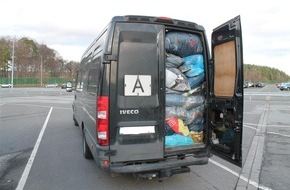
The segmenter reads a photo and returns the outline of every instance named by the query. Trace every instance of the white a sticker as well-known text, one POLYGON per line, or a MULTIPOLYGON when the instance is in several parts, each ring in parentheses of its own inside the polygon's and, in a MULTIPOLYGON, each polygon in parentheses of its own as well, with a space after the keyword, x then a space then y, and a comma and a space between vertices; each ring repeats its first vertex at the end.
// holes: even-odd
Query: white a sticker
POLYGON ((151 75, 125 75, 124 82, 124 90, 125 96, 151 96, 151 75))

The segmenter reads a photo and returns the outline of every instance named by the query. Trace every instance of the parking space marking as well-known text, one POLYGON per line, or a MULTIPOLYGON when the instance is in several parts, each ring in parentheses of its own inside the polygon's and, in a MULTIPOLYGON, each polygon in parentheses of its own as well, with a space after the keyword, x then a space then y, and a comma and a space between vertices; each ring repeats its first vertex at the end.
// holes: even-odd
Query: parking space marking
POLYGON ((43 137, 44 132, 47 126, 47 124, 48 122, 53 109, 53 107, 50 107, 50 109, 45 121, 42 128, 40 132, 37 140, 34 147, 29 159, 22 175, 19 182, 17 187, 16 190, 23 190, 24 187, 26 183, 26 181, 28 177, 33 163, 37 152, 40 144, 43 137))
MULTIPOLYGON (((209 163, 210 162, 219 167, 227 171, 237 177, 241 180, 242 180, 252 185, 257 188, 258 188, 262 190, 271 190, 271 189, 256 182, 252 180, 250 180, 246 177, 243 176, 229 168, 223 165, 218 162, 214 161, 213 159, 209 159, 209 163)), ((240 186, 238 189, 242 189, 240 186)))
MULTIPOLYGON (((25 106, 39 107, 50 108, 52 107, 50 106, 41 105, 29 104, 20 104, 16 103, 18 104, 16 104, 12 103, 8 105, 12 105, 25 106)), ((59 109, 72 110, 72 108, 57 107, 54 106, 53 108, 55 109, 59 109)))
POLYGON ((247 125, 258 126, 258 124, 254 123, 247 123, 245 122, 242 124, 247 125))
POLYGON ((254 127, 244 124, 243 126, 254 130, 257 131, 258 129, 254 127))
POLYGON ((267 134, 280 135, 278 136, 289 137, 290 139, 290 135, 280 134, 282 133, 271 132, 267 132, 267 134))
POLYGON ((247 189, 249 186, 249 184, 255 186, 253 187, 261 189, 260 188, 259 182, 259 178, 262 162, 264 143, 265 137, 264 136, 266 132, 268 115, 269 111, 269 105, 268 101, 267 101, 264 106, 264 110, 261 116, 258 124, 257 127, 256 133, 251 144, 251 146, 247 157, 242 169, 242 175, 245 176, 249 180, 245 181, 240 178, 237 185, 237 189, 247 189), (255 181, 258 185, 257 187, 256 184, 252 184, 251 181, 255 181))
POLYGON ((278 124, 280 125, 268 125, 267 128, 290 128, 290 126, 288 125, 284 125, 278 124))

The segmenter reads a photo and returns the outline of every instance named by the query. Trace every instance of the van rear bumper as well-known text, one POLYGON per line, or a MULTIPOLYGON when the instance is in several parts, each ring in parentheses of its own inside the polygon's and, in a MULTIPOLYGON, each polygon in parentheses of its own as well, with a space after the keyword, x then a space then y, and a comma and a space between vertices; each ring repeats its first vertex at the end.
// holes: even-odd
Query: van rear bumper
POLYGON ((119 173, 136 173, 143 172, 156 171, 173 169, 193 165, 203 165, 208 163, 208 159, 210 159, 206 156, 202 157, 187 157, 184 159, 173 159, 175 160, 169 159, 167 160, 154 163, 148 163, 135 165, 115 166, 111 165, 110 167, 110 171, 112 172, 119 173))

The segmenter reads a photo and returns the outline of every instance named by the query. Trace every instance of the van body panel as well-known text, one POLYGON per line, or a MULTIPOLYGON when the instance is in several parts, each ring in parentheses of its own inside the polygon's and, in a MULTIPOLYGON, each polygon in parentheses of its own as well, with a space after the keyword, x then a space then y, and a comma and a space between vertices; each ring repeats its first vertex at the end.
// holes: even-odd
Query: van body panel
POLYGON ((113 43, 118 46, 117 61, 111 64, 110 93, 110 106, 111 104, 110 115, 114 116, 110 121, 110 150, 115 150, 116 154, 110 157, 110 161, 113 162, 163 158, 164 150, 163 134, 164 122, 164 55, 163 53, 164 29, 163 25, 127 23, 116 23, 115 29, 114 38, 119 40, 113 43))
POLYGON ((243 115, 243 65, 242 38, 240 17, 239 16, 225 23, 213 30, 212 37, 213 67, 213 75, 210 81, 211 84, 210 89, 210 104, 209 108, 210 126, 213 132, 210 140, 212 145, 212 149, 215 154, 237 165, 241 166, 242 162, 242 149, 241 145, 242 139, 243 115))

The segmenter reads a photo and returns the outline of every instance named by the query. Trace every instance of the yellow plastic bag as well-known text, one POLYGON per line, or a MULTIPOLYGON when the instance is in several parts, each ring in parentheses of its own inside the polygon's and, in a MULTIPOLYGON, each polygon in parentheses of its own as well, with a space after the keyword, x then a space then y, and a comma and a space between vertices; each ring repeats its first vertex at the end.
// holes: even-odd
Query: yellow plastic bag
POLYGON ((183 120, 180 119, 176 117, 170 117, 165 120, 165 121, 172 129, 175 133, 180 134, 186 136, 190 135, 189 134, 189 131, 188 126, 185 126, 183 120))

